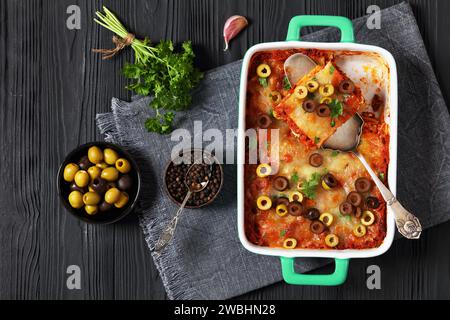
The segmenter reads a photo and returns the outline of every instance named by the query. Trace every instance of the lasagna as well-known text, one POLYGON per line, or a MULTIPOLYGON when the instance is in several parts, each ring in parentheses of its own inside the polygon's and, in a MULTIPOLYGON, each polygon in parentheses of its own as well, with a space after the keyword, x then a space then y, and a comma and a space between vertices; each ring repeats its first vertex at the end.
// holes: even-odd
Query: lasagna
MULTIPOLYGON (((341 125, 357 111, 365 121, 358 150, 366 159, 382 180, 386 179, 389 160, 389 131, 383 116, 384 101, 379 95, 370 99, 377 104, 375 113, 370 105, 372 101, 364 101, 361 91, 334 62, 336 58, 353 54, 344 51, 336 52, 321 50, 290 49, 258 52, 252 58, 249 69, 246 103, 246 129, 262 130, 279 129, 278 141, 272 141, 270 133, 266 138, 265 145, 277 144, 277 155, 271 154, 273 149, 267 150, 267 157, 255 164, 244 164, 245 198, 245 233, 250 242, 261 246, 291 249, 366 249, 380 246, 386 234, 386 204, 364 167, 354 155, 320 148, 321 144, 341 125), (306 54, 317 63, 316 67, 293 86, 288 83, 284 71, 284 61, 291 55, 298 52, 306 54), (321 104, 341 104, 342 110, 337 116, 322 117, 318 112, 307 112, 299 105, 308 99, 314 101, 316 109, 321 104), (334 91, 327 95, 332 101, 322 100, 321 93, 326 85, 333 86, 334 91), (295 90, 300 86, 307 87, 308 93, 301 99, 302 93, 295 90), (338 90, 343 81, 347 84, 343 90, 338 90), (308 90, 312 80, 315 88, 308 90)), ((248 158, 251 147, 247 145, 246 152, 248 158)), ((383 89, 376 91, 381 95, 383 89)))
POLYGON ((355 114, 364 103, 364 99, 359 88, 354 85, 352 81, 347 78, 332 61, 328 61, 324 66, 318 65, 310 72, 298 81, 281 102, 274 107, 275 114, 281 119, 288 123, 291 129, 296 134, 304 137, 303 142, 316 145, 320 147, 325 140, 333 134, 338 127, 355 114))

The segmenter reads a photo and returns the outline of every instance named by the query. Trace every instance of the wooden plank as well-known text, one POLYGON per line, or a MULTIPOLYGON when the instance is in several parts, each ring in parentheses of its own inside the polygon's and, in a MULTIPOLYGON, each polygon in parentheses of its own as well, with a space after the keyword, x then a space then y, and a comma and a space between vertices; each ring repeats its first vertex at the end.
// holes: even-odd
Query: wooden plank
MULTIPOLYGON (((0 299, 164 299, 165 295, 159 276, 153 264, 135 216, 113 226, 92 226, 79 222, 67 214, 57 199, 54 175, 65 154, 80 143, 99 139, 94 120, 96 113, 108 111, 111 97, 129 99, 131 94, 124 89, 126 82, 119 72, 123 62, 132 58, 130 50, 110 61, 101 61, 100 57, 90 52, 92 47, 111 47, 111 33, 92 23, 93 13, 100 8, 100 3, 87 0, 75 1, 80 6, 82 14, 82 30, 72 31, 65 28, 66 10, 74 1, 30 0, 14 1, 0 1, 0 129, 0 184, 5 186, 0 194, 0 299), (82 290, 66 289, 66 267, 72 264, 80 265, 82 273, 82 290)), ((258 42, 284 40, 290 17, 297 14, 341 14, 353 18, 363 15, 368 5, 379 4, 382 9, 400 1, 382 0, 345 1, 327 0, 283 1, 274 0, 242 1, 197 0, 143 1, 111 0, 105 4, 120 16, 131 30, 157 41, 163 38, 179 41, 191 39, 198 55, 197 64, 204 70, 240 59, 248 47, 258 42), (223 52, 222 28, 226 19, 234 13, 249 17, 250 27, 231 42, 230 52, 223 52)), ((397 241, 386 255, 373 259, 352 261, 349 279, 344 286, 335 288, 289 286, 281 283, 241 296, 246 299, 316 299, 339 298, 351 299, 410 298, 449 298, 450 266, 447 244, 450 239, 450 223, 425 231, 421 242, 397 241), (382 273, 382 290, 369 291, 365 286, 366 268, 371 264, 380 265, 382 273)), ((450 51, 450 45, 446 39, 450 21, 447 16, 450 4, 444 1, 413 0, 412 4, 421 32, 446 98, 450 89, 450 66, 445 61, 450 51)), ((328 267, 316 272, 326 272, 332 270, 328 267)))

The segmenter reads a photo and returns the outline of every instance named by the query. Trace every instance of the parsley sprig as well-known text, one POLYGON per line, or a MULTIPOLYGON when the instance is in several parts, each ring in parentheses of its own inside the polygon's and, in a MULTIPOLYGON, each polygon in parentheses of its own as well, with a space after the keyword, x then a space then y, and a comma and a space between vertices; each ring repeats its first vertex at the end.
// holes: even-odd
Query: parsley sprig
POLYGON ((268 83, 266 78, 261 78, 261 77, 258 79, 261 86, 265 88, 268 87, 268 83))
POLYGON ((287 90, 291 89, 291 85, 289 80, 287 76, 284 76, 283 81, 283 87, 286 91, 287 90))
MULTIPOLYGON (((147 119, 145 125, 146 129, 151 132, 157 132, 161 134, 168 134, 173 130, 172 126, 175 115, 174 111, 186 110, 190 106, 192 101, 191 92, 199 83, 203 75, 193 64, 195 56, 191 42, 187 41, 182 44, 180 51, 176 52, 172 40, 163 40, 154 47, 148 39, 142 40, 134 39, 131 45, 134 52, 134 63, 127 63, 123 69, 124 76, 129 79, 130 83, 126 88, 141 96, 154 95, 150 105, 155 111, 155 116, 147 119)), ((105 7, 103 7, 104 13, 96 12, 97 17, 96 22, 116 34, 123 39, 127 38, 129 33, 115 15, 105 7)))
POLYGON ((313 199, 315 199, 316 195, 316 191, 322 176, 322 175, 316 172, 311 175, 310 179, 303 182, 301 188, 302 193, 308 198, 313 199))
POLYGON ((331 119, 330 125, 333 127, 335 126, 335 119, 339 117, 339 116, 343 114, 343 103, 336 99, 333 99, 328 105, 331 111, 330 115, 331 119))

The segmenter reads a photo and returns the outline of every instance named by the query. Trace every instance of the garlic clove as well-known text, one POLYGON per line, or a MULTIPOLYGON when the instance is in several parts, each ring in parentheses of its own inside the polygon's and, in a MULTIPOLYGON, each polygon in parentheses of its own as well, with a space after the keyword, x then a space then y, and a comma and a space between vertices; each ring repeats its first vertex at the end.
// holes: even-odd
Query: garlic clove
POLYGON ((223 33, 224 38, 225 42, 225 46, 224 51, 228 51, 229 41, 230 41, 239 34, 241 30, 245 28, 248 24, 248 23, 247 19, 243 16, 238 15, 234 15, 227 19, 224 26, 223 33))

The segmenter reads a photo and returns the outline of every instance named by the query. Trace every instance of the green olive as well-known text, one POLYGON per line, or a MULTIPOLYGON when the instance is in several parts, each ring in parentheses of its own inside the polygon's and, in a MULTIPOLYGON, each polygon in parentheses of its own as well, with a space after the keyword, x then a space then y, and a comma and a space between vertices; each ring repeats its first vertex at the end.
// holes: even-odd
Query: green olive
POLYGON ((118 153, 114 150, 110 148, 106 148, 105 150, 104 148, 104 160, 107 164, 112 165, 114 165, 118 158, 119 158, 118 153))
POLYGON ((114 204, 115 203, 120 199, 121 193, 118 188, 110 188, 105 194, 105 201, 110 204, 114 204))
POLYGON ((127 173, 131 171, 131 166, 130 162, 127 159, 121 158, 117 160, 115 164, 116 167, 119 172, 123 173, 127 173))
POLYGON ((85 205, 96 205, 100 202, 101 198, 100 195, 95 192, 88 192, 83 195, 83 201, 85 205))
POLYGON ((115 181, 118 179, 119 173, 117 169, 113 167, 108 167, 101 172, 101 178, 105 180, 110 182, 115 181))
POLYGON ((78 171, 79 170, 79 166, 77 164, 73 163, 70 163, 66 165, 64 169, 63 176, 64 180, 68 182, 72 182, 74 179, 75 175, 78 171))
POLYGON ((108 167, 108 164, 104 162, 102 162, 95 165, 102 170, 108 167))
POLYGON ((86 205, 85 208, 86 213, 90 215, 95 215, 98 211, 98 207, 95 205, 86 205))
POLYGON ((98 147, 97 146, 93 146, 88 149, 88 158, 90 162, 95 164, 99 163, 103 161, 103 154, 102 150, 98 147))
POLYGON ((118 208, 122 208, 128 203, 129 199, 129 197, 127 193, 126 192, 122 192, 120 196, 118 201, 115 204, 114 202, 114 206, 118 208))
POLYGON ((68 199, 70 204, 73 208, 78 209, 82 207, 84 205, 83 200, 83 196, 81 192, 77 191, 72 191, 69 195, 68 199))
POLYGON ((100 177, 102 169, 96 166, 92 166, 88 169, 88 173, 90 176, 91 180, 93 180, 99 177, 100 177))
POLYGON ((90 178, 88 173, 84 170, 80 170, 75 174, 75 178, 74 179, 77 186, 82 188, 87 186, 89 183, 90 178))

